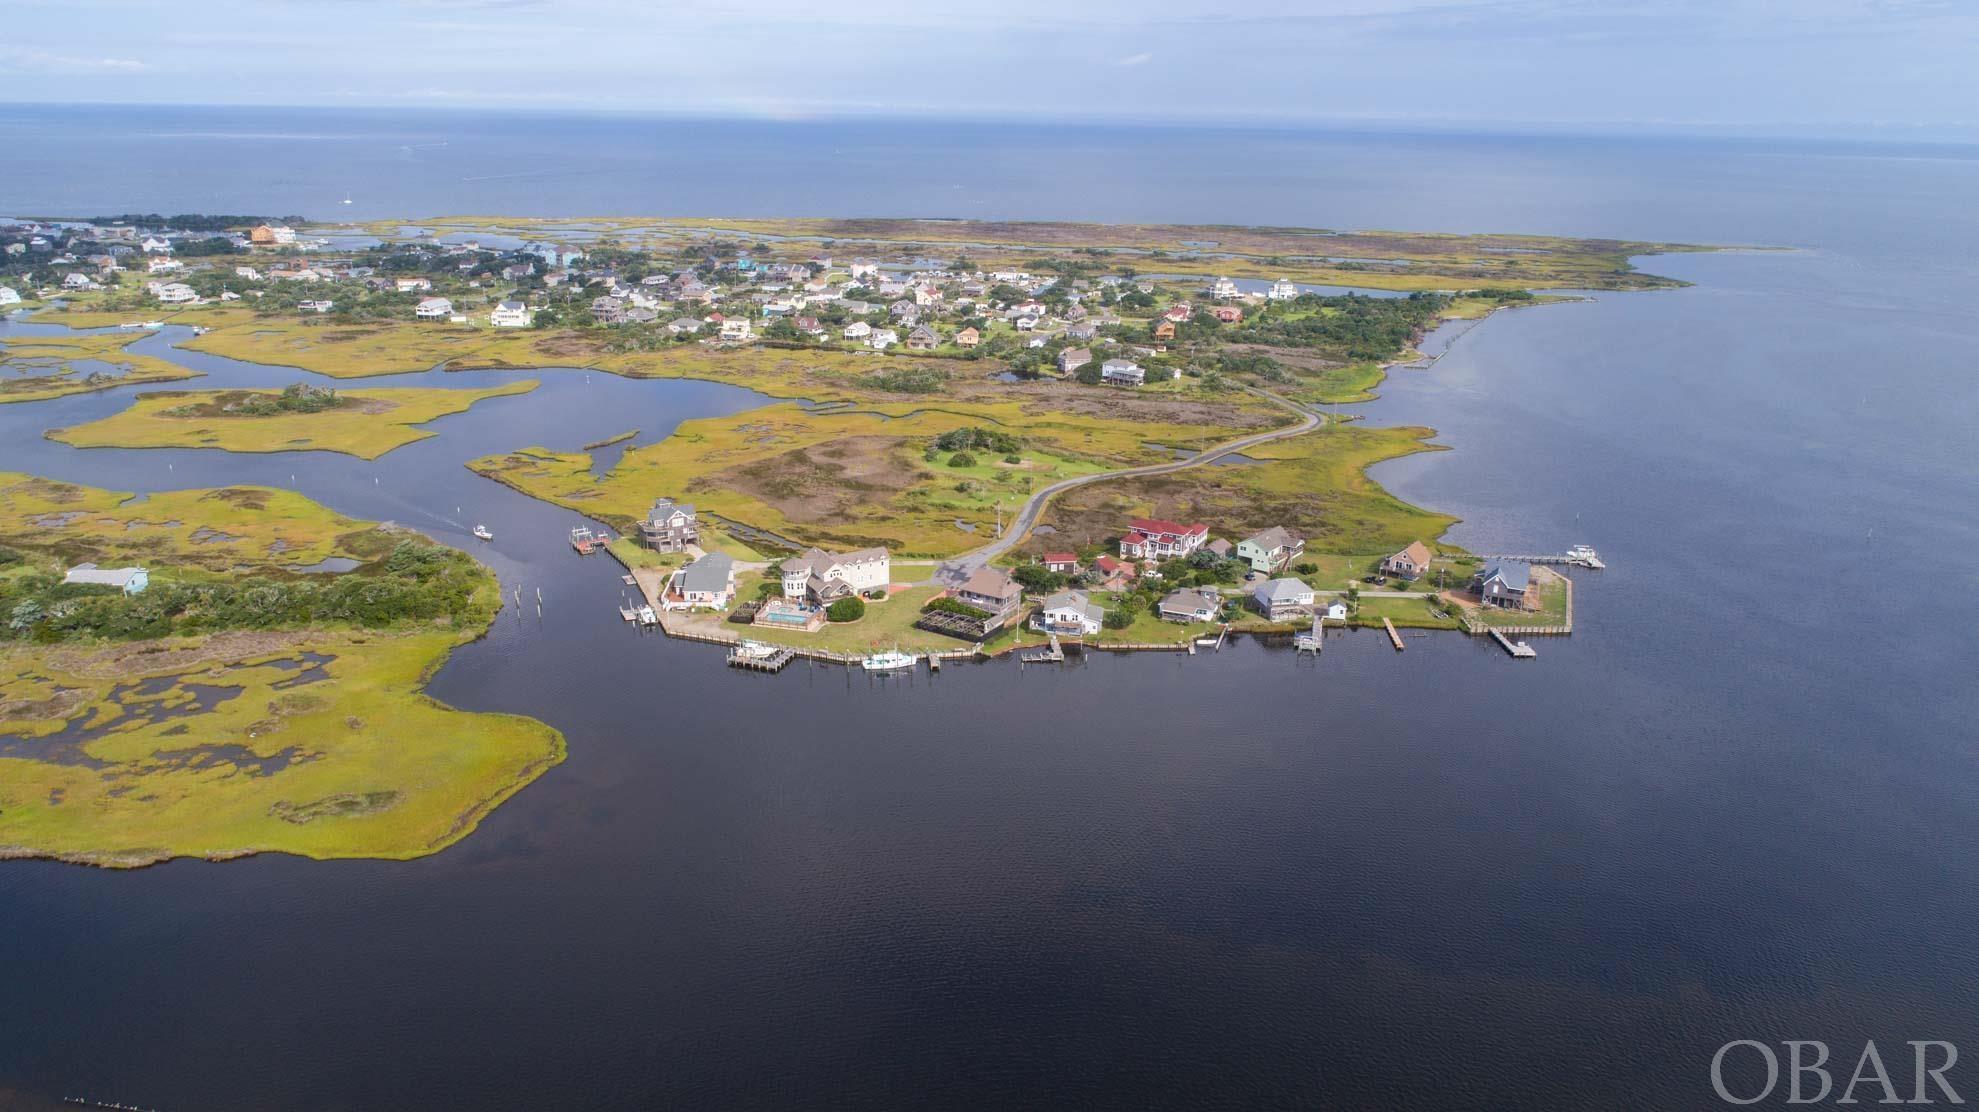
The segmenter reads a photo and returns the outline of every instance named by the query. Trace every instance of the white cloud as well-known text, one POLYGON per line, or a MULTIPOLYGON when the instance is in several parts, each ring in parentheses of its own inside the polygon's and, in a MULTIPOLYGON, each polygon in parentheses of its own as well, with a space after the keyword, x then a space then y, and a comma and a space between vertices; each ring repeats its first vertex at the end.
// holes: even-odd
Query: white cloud
POLYGON ((57 74, 73 74, 144 71, 151 68, 147 63, 133 59, 118 57, 88 57, 62 54, 35 48, 11 47, 0 47, 0 71, 57 74))

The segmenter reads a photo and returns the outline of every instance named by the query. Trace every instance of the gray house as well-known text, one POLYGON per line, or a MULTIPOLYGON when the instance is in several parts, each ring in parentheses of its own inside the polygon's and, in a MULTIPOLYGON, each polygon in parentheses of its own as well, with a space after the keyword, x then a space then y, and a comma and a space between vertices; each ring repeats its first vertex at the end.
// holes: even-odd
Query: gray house
POLYGON ((1163 598, 1157 606, 1157 614, 1163 620, 1175 622, 1207 622, 1216 620, 1221 612, 1223 599, 1214 589, 1195 588, 1178 590, 1163 598))
POLYGON ((1486 564, 1473 578, 1472 585, 1484 605, 1515 609, 1528 608, 1533 595, 1529 564, 1512 561, 1493 561, 1486 564))
POLYGON ((1282 527, 1274 526, 1242 541, 1236 546, 1236 557, 1247 562, 1255 571, 1274 574, 1290 564, 1304 549, 1304 541, 1282 527))
POLYGON ((722 553, 711 553, 703 556, 674 573, 664 600, 669 609, 725 608, 733 598, 735 587, 734 558, 722 553))
POLYGON ((1259 612, 1271 620, 1280 621, 1301 616, 1313 605, 1315 595, 1312 588, 1298 579, 1281 578, 1271 580, 1255 588, 1252 594, 1252 603, 1259 612))
POLYGON ((647 517, 640 525, 641 536, 650 547, 663 552, 679 551, 698 540, 696 509, 692 504, 682 504, 663 498, 655 502, 647 517))

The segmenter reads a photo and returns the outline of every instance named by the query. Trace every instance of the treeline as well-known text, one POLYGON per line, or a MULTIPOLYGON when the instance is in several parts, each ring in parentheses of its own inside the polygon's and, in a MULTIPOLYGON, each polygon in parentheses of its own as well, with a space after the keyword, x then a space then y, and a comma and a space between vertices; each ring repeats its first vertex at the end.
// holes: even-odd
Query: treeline
POLYGON ((1351 361, 1378 360, 1393 357, 1436 320, 1449 301, 1444 295, 1418 292, 1402 298, 1381 298, 1353 295, 1323 297, 1305 294, 1291 303, 1300 315, 1283 315, 1270 311, 1222 333, 1226 338, 1239 342, 1292 347, 1317 348, 1351 361))
POLYGON ((138 227, 169 229, 173 230, 221 232, 265 224, 297 225, 307 223, 306 217, 291 215, 273 218, 260 216, 215 214, 180 214, 167 216, 156 213, 127 213, 111 216, 99 216, 83 218, 85 222, 97 225, 123 224, 138 227))
POLYGON ((349 573, 278 578, 258 575, 223 583, 153 582, 142 594, 126 595, 112 587, 63 584, 60 576, 41 571, 0 580, 0 613, 7 636, 46 644, 85 638, 134 640, 235 629, 272 629, 344 624, 375 628, 447 618, 464 627, 490 619, 498 598, 489 573, 464 553, 415 540, 405 540, 383 560, 349 573))

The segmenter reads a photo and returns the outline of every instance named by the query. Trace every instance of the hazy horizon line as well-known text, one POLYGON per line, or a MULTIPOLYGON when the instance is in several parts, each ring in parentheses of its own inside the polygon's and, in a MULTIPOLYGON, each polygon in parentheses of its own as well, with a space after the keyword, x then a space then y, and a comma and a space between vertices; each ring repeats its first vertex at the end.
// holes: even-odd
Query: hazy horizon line
POLYGON ((234 103, 205 101, 47 100, 0 100, 0 109, 125 109, 143 111, 186 109, 256 112, 367 112, 418 115, 499 115, 655 119, 687 122, 785 124, 906 123, 921 124, 1137 127, 1245 131, 1325 130, 1517 135, 1687 137, 1941 143, 1963 145, 1979 143, 1979 125, 1759 121, 1732 123, 1678 120, 1552 119, 1472 118, 1413 115, 1251 116, 1166 113, 1141 114, 1000 112, 960 113, 946 110, 844 109, 769 112, 714 108, 670 109, 647 106, 493 103, 234 103))

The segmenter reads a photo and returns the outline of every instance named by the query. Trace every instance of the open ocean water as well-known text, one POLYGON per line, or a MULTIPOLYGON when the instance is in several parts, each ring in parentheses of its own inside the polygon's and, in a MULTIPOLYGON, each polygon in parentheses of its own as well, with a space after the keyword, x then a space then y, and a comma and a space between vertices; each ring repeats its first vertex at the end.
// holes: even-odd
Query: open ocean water
MULTIPOLYGON (((455 706, 531 713, 567 732, 571 757, 444 854, 407 864, 256 859, 112 873, 37 862, 0 863, 0 1094, 31 1108, 69 1093, 169 1110, 698 1107, 1679 1108, 1715 1106, 1709 1060, 1727 1039, 1827 1038, 1848 1059, 1864 1040, 1946 1039, 1979 1053, 1979 694, 1979 435, 1979 148, 1681 139, 858 123, 697 122, 608 117, 0 106, 0 215, 220 211, 362 218, 458 214, 897 215, 1251 223, 1568 234, 1793 248, 1643 260, 1693 286, 1506 313, 1462 334, 1429 370, 1396 372, 1366 418, 1435 427, 1451 450, 1380 464, 1374 475, 1401 497, 1464 517, 1450 537, 1479 551, 1597 545, 1611 570, 1579 573, 1578 631, 1523 663, 1457 635, 1414 639, 1400 656, 1375 632, 1336 639, 1316 666, 1248 640, 1215 655, 1102 656, 1059 670, 986 664, 885 682, 820 666, 764 678, 727 671, 718 652, 623 630, 614 569, 578 560, 558 539, 574 517, 467 474, 461 459, 527 443, 576 444, 755 404, 747 390, 552 372, 528 406, 482 405, 376 465, 316 452, 272 457, 70 450, 37 434, 122 407, 125 391, 0 408, 0 466, 132 490, 285 478, 344 512, 403 520, 456 544, 482 519, 499 538, 476 554, 552 599, 542 622, 505 613, 489 639, 458 652, 431 690, 455 706)), ((304 377, 180 352, 222 384, 304 377)))

